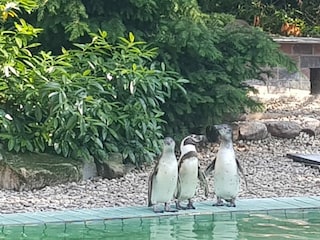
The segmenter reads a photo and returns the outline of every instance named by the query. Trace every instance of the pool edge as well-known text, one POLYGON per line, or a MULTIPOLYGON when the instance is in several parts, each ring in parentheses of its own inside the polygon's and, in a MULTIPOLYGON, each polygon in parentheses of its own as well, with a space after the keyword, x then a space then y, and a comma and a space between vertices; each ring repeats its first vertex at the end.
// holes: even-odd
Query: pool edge
POLYGON ((181 210, 177 212, 154 213, 151 208, 143 206, 114 207, 83 209, 64 210, 54 211, 46 211, 6 214, 0 214, 0 226, 32 225, 54 223, 62 223, 83 222, 104 220, 107 221, 115 220, 152 218, 170 216, 191 216, 202 215, 227 214, 253 212, 260 212, 296 210, 320 209, 320 196, 309 196, 307 197, 285 197, 265 198, 243 199, 237 200, 237 207, 213 207, 212 205, 213 201, 195 202, 196 210, 181 210))

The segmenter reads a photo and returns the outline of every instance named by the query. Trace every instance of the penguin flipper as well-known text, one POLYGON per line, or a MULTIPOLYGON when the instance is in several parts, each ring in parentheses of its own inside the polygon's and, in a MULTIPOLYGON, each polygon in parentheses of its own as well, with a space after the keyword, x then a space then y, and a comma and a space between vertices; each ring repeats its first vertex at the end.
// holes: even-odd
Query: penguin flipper
POLYGON ((205 171, 205 175, 209 175, 211 171, 212 172, 214 170, 216 161, 216 158, 214 158, 214 159, 207 167, 205 171))
POLYGON ((178 199, 180 197, 181 191, 181 182, 179 174, 178 176, 176 190, 174 196, 175 199, 178 199))
POLYGON ((244 180, 247 191, 248 189, 249 191, 248 187, 247 180, 244 173, 242 166, 241 166, 239 161, 237 158, 236 161, 238 169, 242 176, 244 180))
POLYGON ((237 164, 238 169, 241 174, 244 175, 244 172, 242 167, 238 159, 235 159, 237 164))
POLYGON ((153 171, 149 177, 148 184, 148 207, 151 207, 153 205, 151 201, 152 194, 153 182, 156 175, 158 171, 158 163, 160 162, 158 162, 155 167, 153 171))
POLYGON ((199 165, 198 168, 198 178, 200 182, 200 185, 204 186, 205 192, 205 196, 208 197, 209 191, 208 183, 206 177, 206 176, 203 171, 202 172, 199 165))
POLYGON ((152 205, 151 201, 152 187, 153 178, 153 174, 152 173, 149 177, 148 184, 148 207, 151 207, 152 205))

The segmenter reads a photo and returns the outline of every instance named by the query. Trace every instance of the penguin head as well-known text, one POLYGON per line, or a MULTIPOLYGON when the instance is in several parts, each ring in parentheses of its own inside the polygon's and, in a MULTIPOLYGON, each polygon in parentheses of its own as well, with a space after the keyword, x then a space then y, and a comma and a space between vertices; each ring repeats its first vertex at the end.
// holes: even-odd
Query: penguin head
POLYGON ((175 141, 170 137, 166 137, 163 142, 164 144, 164 150, 174 151, 175 147, 175 141))
POLYGON ((206 139, 205 135, 200 135, 192 134, 190 135, 189 135, 182 140, 180 146, 181 155, 182 155, 190 151, 196 151, 196 144, 206 141, 206 139))
POLYGON ((219 125, 214 125, 214 126, 217 130, 220 136, 221 140, 226 141, 232 141, 232 139, 233 131, 230 125, 226 124, 223 124, 219 125))
POLYGON ((192 134, 188 136, 183 139, 181 143, 181 146, 188 145, 196 145, 198 143, 205 141, 206 139, 205 135, 200 135, 192 134))

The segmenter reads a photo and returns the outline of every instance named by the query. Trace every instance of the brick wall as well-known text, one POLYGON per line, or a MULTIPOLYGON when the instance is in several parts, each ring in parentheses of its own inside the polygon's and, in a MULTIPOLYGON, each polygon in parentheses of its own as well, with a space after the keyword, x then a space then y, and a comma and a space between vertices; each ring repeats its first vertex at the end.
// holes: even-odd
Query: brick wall
POLYGON ((310 70, 320 68, 320 39, 316 38, 284 37, 281 37, 273 39, 280 44, 280 48, 279 49, 285 53, 293 59, 297 64, 299 71, 295 73, 289 73, 286 69, 280 68, 273 68, 273 77, 266 79, 265 83, 250 82, 254 84, 270 86, 274 87, 280 91, 284 88, 287 89, 292 89, 309 90, 309 92, 311 88, 310 79, 310 70))

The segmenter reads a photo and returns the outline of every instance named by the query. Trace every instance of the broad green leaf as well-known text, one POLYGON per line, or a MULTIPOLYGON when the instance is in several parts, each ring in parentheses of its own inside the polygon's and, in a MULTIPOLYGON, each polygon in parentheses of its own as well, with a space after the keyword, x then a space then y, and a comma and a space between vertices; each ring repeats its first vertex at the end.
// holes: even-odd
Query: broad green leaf
POLYGON ((108 128, 108 129, 110 133, 115 139, 119 139, 119 137, 117 133, 117 132, 110 128, 108 128))
POLYGON ((66 129, 69 130, 74 128, 77 123, 78 119, 78 116, 75 114, 73 114, 68 120, 66 125, 66 129))
POLYGON ((31 152, 35 151, 34 150, 33 144, 28 140, 26 140, 26 149, 31 152))
POLYGON ((129 39, 130 43, 133 43, 135 38, 132 32, 130 32, 129 35, 129 39))
POLYGON ((136 163, 136 159, 135 155, 131 150, 128 154, 130 159, 133 163, 136 163))
POLYGON ((37 105, 35 107, 35 114, 36 120, 37 122, 41 122, 42 118, 42 112, 41 108, 37 105))
POLYGON ((144 137, 141 133, 140 131, 136 130, 135 131, 135 132, 139 138, 143 140, 144 138, 144 137))
POLYGON ((99 148, 103 149, 103 144, 100 139, 96 137, 96 138, 93 139, 93 140, 99 147, 99 148))
POLYGON ((84 71, 82 75, 85 76, 87 76, 91 74, 91 70, 89 69, 88 69, 84 71))
POLYGON ((62 141, 61 144, 62 153, 64 157, 68 157, 69 153, 69 143, 66 141, 62 141))
POLYGON ((14 149, 15 145, 15 139, 14 138, 10 138, 8 142, 8 150, 11 151, 14 149))
POLYGON ((23 46, 22 41, 19 37, 15 37, 15 40, 19 48, 22 48, 22 44, 23 46))

